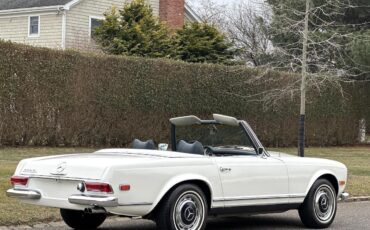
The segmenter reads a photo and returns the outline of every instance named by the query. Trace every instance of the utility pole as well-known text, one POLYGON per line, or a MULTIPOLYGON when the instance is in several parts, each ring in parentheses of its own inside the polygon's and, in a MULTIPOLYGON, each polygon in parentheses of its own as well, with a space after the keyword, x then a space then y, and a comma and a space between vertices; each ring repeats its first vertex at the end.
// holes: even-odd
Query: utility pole
POLYGON ((305 126, 306 94, 306 89, 307 67, 307 58, 308 36, 308 24, 310 5, 310 0, 306 0, 306 9, 304 22, 303 41, 302 63, 302 70, 301 91, 300 113, 299 124, 298 156, 304 157, 305 139, 305 126))

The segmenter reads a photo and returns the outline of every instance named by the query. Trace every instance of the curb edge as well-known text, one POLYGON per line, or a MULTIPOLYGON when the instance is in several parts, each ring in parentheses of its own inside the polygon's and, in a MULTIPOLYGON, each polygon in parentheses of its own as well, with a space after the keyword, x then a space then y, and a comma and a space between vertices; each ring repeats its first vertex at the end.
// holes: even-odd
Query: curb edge
POLYGON ((357 197, 350 197, 347 199, 343 201, 340 201, 345 203, 352 202, 357 202, 366 201, 370 201, 370 196, 361 196, 357 197))

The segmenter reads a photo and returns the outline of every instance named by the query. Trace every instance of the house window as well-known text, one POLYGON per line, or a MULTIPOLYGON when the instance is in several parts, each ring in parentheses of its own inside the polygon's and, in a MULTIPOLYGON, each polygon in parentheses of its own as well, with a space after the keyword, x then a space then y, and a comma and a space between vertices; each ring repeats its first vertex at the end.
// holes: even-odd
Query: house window
POLYGON ((92 38, 94 38, 95 30, 102 25, 102 20, 104 20, 104 18, 102 17, 94 17, 90 16, 90 21, 89 26, 90 24, 89 32, 89 36, 92 38))
POLYGON ((29 19, 29 36, 31 37, 35 37, 39 36, 40 30, 40 17, 38 16, 30 16, 29 19))

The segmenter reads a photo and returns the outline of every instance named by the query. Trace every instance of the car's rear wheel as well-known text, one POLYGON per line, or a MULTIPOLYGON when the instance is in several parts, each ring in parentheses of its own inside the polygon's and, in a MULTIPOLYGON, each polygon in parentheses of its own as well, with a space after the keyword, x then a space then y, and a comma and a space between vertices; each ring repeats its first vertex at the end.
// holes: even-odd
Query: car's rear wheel
POLYGON ((299 209, 299 214, 302 221, 304 225, 310 228, 325 228, 329 227, 332 223, 335 217, 337 208, 337 198, 335 190, 332 184, 328 180, 324 179, 319 179, 314 183, 307 196, 304 202, 299 209))
POLYGON ((91 229, 95 229, 99 227, 105 220, 106 218, 106 214, 89 214, 82 211, 75 210, 61 209, 60 212, 63 219, 66 224, 70 227, 74 229, 84 230, 91 229))
POLYGON ((156 215, 156 221, 158 229, 169 230, 201 230, 205 229, 208 213, 208 207, 207 200, 202 190, 198 186, 190 184, 185 184, 179 186, 174 190, 163 200, 158 209, 156 215))

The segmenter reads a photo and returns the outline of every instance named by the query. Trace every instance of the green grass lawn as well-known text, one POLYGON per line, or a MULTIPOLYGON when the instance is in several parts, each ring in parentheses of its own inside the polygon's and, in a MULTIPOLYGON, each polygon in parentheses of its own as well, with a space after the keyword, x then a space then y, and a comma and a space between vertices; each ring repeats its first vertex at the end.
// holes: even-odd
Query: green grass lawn
MULTIPOLYGON (((31 157, 42 156, 66 153, 87 152, 92 152, 94 149, 70 148, 4 148, 0 150, 0 226, 5 225, 32 224, 60 220, 59 214, 59 210, 55 209, 28 205, 23 204, 16 200, 6 197, 5 192, 10 186, 9 179, 13 173, 18 162, 22 159, 31 157)), ((353 196, 366 195, 370 195, 370 147, 348 147, 344 148, 312 148, 306 149, 306 155, 310 157, 317 157, 337 160, 347 165, 349 169, 349 179, 347 187, 347 191, 353 196)), ((287 153, 296 154, 297 150, 293 148, 285 148, 281 149, 272 149, 287 153)))

